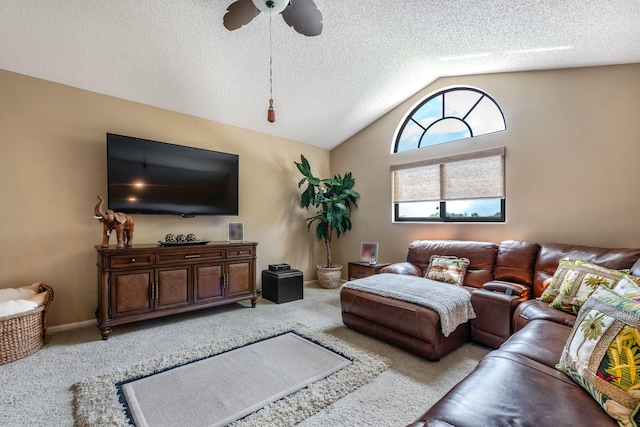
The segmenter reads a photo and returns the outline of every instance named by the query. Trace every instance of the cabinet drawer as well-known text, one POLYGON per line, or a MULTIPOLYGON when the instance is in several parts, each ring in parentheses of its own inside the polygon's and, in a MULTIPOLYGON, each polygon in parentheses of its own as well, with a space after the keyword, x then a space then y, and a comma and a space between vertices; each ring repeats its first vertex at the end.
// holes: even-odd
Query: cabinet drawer
POLYGON ((379 274, 382 269, 391 263, 379 263, 372 265, 367 263, 357 262, 349 262, 348 267, 348 280, 351 280, 351 277, 357 279, 367 277, 375 274, 379 274))
POLYGON ((219 250, 199 251, 197 249, 193 251, 174 253, 157 253, 157 263, 160 264, 172 263, 182 261, 189 261, 193 262, 209 260, 219 260, 224 259, 224 250, 220 249, 219 250))
POLYGON ((153 254, 138 254, 136 255, 120 255, 111 257, 111 268, 120 268, 138 266, 149 266, 153 265, 153 254))
POLYGON ((251 247, 239 247, 237 248, 233 248, 227 249, 227 259, 241 258, 248 257, 252 255, 253 255, 253 248, 251 247))
POLYGON ((356 264, 351 264, 353 265, 349 265, 348 273, 350 277, 357 278, 362 278, 370 276, 376 272, 373 268, 356 264))

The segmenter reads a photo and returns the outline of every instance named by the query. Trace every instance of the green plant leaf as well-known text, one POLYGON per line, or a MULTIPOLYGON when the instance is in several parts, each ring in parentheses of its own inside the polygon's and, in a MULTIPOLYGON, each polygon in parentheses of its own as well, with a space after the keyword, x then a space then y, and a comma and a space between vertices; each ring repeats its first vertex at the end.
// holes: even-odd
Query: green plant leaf
POLYGON ((335 178, 333 179, 326 179, 322 180, 323 183, 328 184, 331 186, 341 186, 342 184, 340 180, 335 178))
POLYGON ((301 162, 307 170, 309 170, 311 169, 310 165, 308 161, 304 156, 305 155, 301 155, 301 162))
POLYGON ((345 230, 351 230, 352 226, 352 222, 351 221, 350 216, 345 216, 344 219, 345 230))
POLYGON ((315 199, 316 198, 315 189, 312 185, 309 185, 306 190, 302 193, 301 198, 301 206, 307 208, 315 199))
POLYGON ((327 236, 328 224, 323 221, 318 224, 318 225, 316 229, 316 236, 318 241, 320 241, 327 236))
MULTIPOLYGON (((306 162, 306 166, 304 162, 301 163, 295 162, 294 162, 296 165, 299 171, 306 177, 310 176, 311 175, 311 171, 309 167, 308 162, 306 162)), ((303 157, 302 158, 303 160, 307 160, 303 157)))

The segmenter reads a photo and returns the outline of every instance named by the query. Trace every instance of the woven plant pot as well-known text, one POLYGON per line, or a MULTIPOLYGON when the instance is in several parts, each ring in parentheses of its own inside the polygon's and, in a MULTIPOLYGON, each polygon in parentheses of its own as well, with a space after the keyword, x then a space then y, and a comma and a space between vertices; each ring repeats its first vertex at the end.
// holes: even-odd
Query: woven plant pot
POLYGON ((342 265, 338 264, 335 264, 335 267, 325 267, 317 264, 317 272, 318 280, 320 287, 327 289, 333 289, 337 288, 341 285, 342 269, 342 265))

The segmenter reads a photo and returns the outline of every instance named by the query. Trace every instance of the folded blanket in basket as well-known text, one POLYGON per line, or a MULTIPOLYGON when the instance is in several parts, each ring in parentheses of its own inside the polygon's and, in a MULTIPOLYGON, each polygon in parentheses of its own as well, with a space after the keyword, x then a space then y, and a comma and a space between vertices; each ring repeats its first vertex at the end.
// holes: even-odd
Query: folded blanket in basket
POLYGON ((16 300, 32 296, 36 294, 33 290, 22 288, 8 288, 6 289, 0 289, 0 303, 8 301, 16 300))
POLYGON ((32 310, 38 307, 37 303, 33 301, 21 299, 17 299, 19 300, 15 300, 0 302, 0 317, 2 317, 24 312, 32 310))
POLYGON ((0 302, 3 302, 13 300, 24 299, 36 295, 40 290, 42 282, 36 282, 32 284, 15 288, 6 288, 0 289, 0 302))
POLYGON ((16 314, 32 310, 45 303, 47 296, 47 291, 40 292, 42 282, 37 282, 30 285, 24 286, 17 288, 8 288, 0 289, 0 317, 16 314))
POLYGON ((461 287, 415 276, 384 273, 350 281, 345 283, 343 287, 375 294, 421 305, 432 309, 438 313, 440 317, 442 332, 445 337, 450 335, 458 326, 476 317, 471 302, 470 293, 461 287))

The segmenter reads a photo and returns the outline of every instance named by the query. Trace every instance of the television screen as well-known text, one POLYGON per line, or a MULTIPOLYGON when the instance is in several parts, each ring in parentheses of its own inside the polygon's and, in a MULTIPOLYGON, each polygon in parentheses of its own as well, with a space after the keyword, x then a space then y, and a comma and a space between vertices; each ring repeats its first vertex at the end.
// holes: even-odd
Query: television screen
POLYGON ((107 133, 108 205, 113 211, 134 214, 170 214, 186 216, 205 215, 238 215, 238 183, 239 155, 231 154, 107 133))

